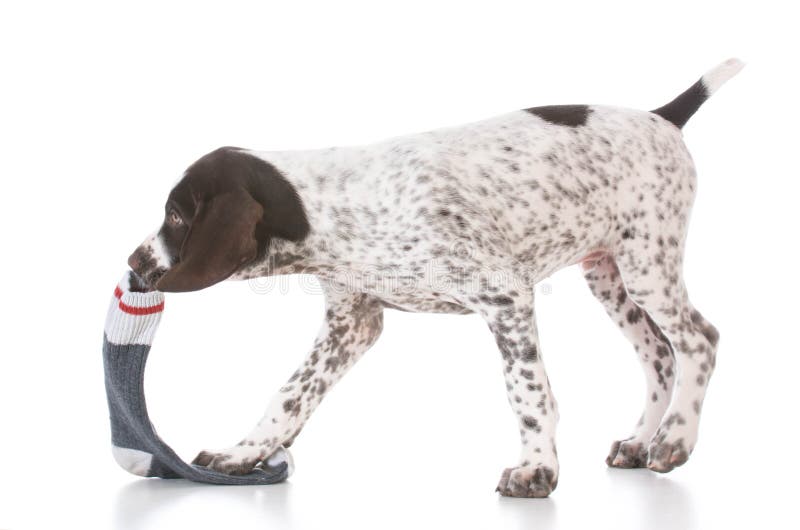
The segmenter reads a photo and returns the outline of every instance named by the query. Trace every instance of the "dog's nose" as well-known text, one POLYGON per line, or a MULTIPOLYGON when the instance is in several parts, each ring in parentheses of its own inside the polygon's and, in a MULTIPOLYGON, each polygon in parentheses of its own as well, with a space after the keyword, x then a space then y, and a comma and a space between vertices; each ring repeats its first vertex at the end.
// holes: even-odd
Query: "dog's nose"
POLYGON ((141 264, 138 255, 137 257, 137 252, 134 252, 128 259, 128 265, 133 271, 137 271, 141 264))

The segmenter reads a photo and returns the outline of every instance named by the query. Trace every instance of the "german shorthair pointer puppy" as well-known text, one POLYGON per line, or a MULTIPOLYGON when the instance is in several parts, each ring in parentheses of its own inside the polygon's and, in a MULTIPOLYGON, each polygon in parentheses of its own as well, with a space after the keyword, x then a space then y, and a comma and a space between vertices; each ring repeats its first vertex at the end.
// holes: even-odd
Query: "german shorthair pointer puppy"
POLYGON ((200 290, 223 280, 301 273, 316 275, 324 289, 327 311, 322 329, 308 357, 272 400, 259 424, 237 445, 220 452, 202 452, 194 462, 228 474, 244 474, 283 445, 288 447, 325 395, 381 334, 383 308, 420 312, 477 314, 485 320, 499 347, 509 401, 518 421, 522 450, 517 466, 504 470, 497 491, 511 497, 545 497, 556 487, 559 470, 554 439, 558 412, 541 356, 534 313, 534 284, 560 268, 580 263, 592 292, 635 347, 646 376, 647 393, 645 410, 630 437, 614 443, 606 462, 612 467, 644 467, 664 473, 686 462, 695 445, 701 408, 715 361, 719 333, 690 302, 682 272, 684 245, 696 184, 694 166, 680 129, 709 96, 743 67, 735 58, 716 67, 667 105, 650 112, 592 105, 544 106, 517 111, 472 124, 402 137, 367 146, 270 153, 223 146, 190 165, 167 199, 164 224, 131 255, 128 265, 155 289, 171 293, 200 290))

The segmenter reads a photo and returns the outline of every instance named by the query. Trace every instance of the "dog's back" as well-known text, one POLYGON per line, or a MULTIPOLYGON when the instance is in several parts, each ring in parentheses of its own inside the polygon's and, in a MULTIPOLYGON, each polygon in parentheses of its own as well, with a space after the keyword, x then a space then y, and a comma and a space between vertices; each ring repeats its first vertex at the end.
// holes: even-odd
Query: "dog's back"
POLYGON ((497 262, 506 265, 511 261, 535 267, 535 281, 599 249, 614 249, 633 234, 647 235, 649 223, 668 223, 687 214, 693 198, 695 173, 692 160, 684 144, 680 128, 712 92, 741 68, 741 63, 733 59, 712 70, 672 102, 652 112, 598 105, 557 105, 512 112, 478 122, 390 139, 373 145, 284 153, 256 153, 282 171, 296 185, 307 208, 313 232, 322 240, 339 239, 348 262, 370 267, 387 263, 411 265, 435 258, 448 261, 455 244, 465 249, 475 263, 497 262), (340 200, 319 200, 333 195, 340 200))

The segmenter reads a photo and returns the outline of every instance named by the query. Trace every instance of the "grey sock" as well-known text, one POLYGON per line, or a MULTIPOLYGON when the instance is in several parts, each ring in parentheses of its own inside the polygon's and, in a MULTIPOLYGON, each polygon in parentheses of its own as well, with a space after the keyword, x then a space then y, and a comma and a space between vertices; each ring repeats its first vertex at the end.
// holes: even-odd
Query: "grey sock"
POLYGON ((110 306, 106 322, 103 346, 105 381, 111 424, 113 453, 118 463, 129 472, 145 477, 180 478, 215 484, 270 484, 284 481, 290 473, 290 456, 281 448, 249 474, 240 476, 226 475, 204 467, 186 463, 158 436, 148 417, 143 387, 145 366, 154 334, 157 328, 164 305, 164 295, 159 292, 133 292, 137 279, 129 271, 116 290, 110 306))

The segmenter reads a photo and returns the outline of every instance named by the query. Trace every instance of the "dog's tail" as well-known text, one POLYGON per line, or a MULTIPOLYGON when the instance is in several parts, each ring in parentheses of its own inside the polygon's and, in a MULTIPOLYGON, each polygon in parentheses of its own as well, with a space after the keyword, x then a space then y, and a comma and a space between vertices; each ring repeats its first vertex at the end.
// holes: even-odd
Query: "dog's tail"
POLYGON ((650 111, 675 124, 678 128, 682 128, 703 103, 726 82, 733 77, 744 67, 744 63, 738 59, 732 58, 722 63, 709 71, 684 92, 669 103, 657 109, 650 111))

